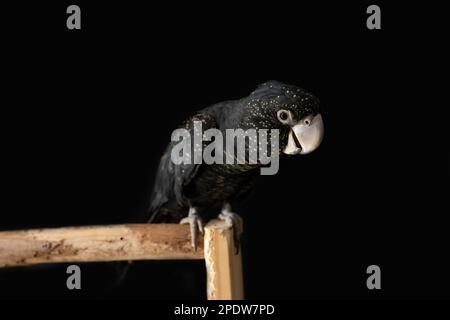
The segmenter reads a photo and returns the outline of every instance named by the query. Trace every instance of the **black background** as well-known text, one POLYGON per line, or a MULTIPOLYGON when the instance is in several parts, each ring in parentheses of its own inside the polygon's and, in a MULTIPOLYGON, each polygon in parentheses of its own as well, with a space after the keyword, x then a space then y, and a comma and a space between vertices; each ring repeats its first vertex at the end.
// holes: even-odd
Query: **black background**
MULTIPOLYGON (((243 244, 246 297, 250 299, 368 299, 449 298, 448 225, 448 152, 445 144, 438 144, 444 128, 438 124, 446 106, 434 102, 438 88, 429 88, 436 56, 433 46, 437 33, 428 32, 423 17, 432 18, 433 10, 414 4, 396 6, 378 3, 382 10, 382 31, 366 29, 367 3, 346 2, 282 3, 244 5, 218 4, 160 5, 119 2, 72 2, 82 9, 82 30, 66 30, 66 8, 70 3, 34 3, 5 8, 2 21, 3 88, 2 115, 3 197, 0 224, 1 230, 82 225, 144 222, 157 161, 176 125, 194 111, 216 102, 243 97, 264 81, 275 79, 302 87, 315 94, 323 103, 326 135, 321 147, 311 155, 291 158, 281 162, 278 175, 261 177, 256 190, 237 211, 244 217, 246 226, 243 244), (382 290, 370 292, 366 287, 366 267, 374 263, 382 267, 382 290)), ((205 299, 205 272, 202 262, 145 262, 134 263, 123 286, 111 288, 116 265, 104 263, 82 264, 82 291, 66 290, 66 265, 0 269, 0 298, 77 298, 205 299)))

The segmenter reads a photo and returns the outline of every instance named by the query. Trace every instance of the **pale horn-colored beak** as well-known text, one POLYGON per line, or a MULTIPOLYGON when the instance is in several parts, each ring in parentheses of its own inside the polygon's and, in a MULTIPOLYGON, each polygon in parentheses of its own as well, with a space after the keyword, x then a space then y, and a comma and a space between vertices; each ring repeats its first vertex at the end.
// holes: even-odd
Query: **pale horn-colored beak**
POLYGON ((318 114, 314 116, 310 115, 303 118, 298 122, 292 126, 288 138, 288 142, 287 146, 283 149, 283 153, 291 155, 300 154, 307 154, 313 151, 318 148, 322 141, 324 133, 324 127, 323 120, 321 114, 318 114))

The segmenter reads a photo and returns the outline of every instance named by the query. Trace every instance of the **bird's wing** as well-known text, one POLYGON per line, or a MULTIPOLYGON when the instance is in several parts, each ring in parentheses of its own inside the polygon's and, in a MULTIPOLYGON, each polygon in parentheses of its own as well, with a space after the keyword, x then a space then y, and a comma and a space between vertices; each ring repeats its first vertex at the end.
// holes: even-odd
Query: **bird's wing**
MULTIPOLYGON (((183 189, 195 176, 202 164, 181 164, 177 165, 172 162, 171 157, 172 148, 179 142, 169 142, 169 144, 161 158, 158 169, 152 194, 149 211, 151 217, 149 222, 155 222, 155 218, 163 211, 162 208, 170 204, 174 204, 178 207, 183 207, 187 205, 186 200, 183 195, 183 189)), ((199 113, 187 119, 181 127, 189 130, 191 137, 194 137, 194 121, 202 121, 202 131, 212 128, 217 128, 217 123, 214 117, 208 114, 199 113)), ((171 215, 170 208, 164 208, 165 213, 171 215)), ((192 141, 192 151, 191 156, 193 153, 194 143, 192 141)))

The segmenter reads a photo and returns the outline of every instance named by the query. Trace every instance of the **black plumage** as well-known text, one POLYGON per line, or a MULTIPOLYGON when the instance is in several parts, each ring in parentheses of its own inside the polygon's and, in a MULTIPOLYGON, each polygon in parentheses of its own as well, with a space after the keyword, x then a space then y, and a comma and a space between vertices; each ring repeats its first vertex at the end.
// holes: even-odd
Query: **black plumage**
MULTIPOLYGON (((260 174, 260 164, 184 164, 176 165, 171 160, 171 151, 176 142, 170 142, 161 158, 156 177, 149 210, 151 215, 150 222, 177 222, 188 214, 188 209, 193 207, 197 208, 199 213, 204 209, 219 206, 225 203, 232 203, 241 199, 251 190, 256 176, 260 174)), ((301 119, 306 115, 319 113, 319 101, 313 95, 300 88, 275 81, 271 81, 261 85, 248 96, 238 100, 229 101, 218 103, 197 112, 180 126, 190 130, 193 130, 193 121, 202 121, 203 130, 210 128, 217 128, 224 133, 224 145, 225 143, 225 129, 279 129, 280 135, 279 145, 280 151, 286 146, 290 127, 281 123, 277 117, 277 110, 289 110, 292 114, 295 121, 301 119)))

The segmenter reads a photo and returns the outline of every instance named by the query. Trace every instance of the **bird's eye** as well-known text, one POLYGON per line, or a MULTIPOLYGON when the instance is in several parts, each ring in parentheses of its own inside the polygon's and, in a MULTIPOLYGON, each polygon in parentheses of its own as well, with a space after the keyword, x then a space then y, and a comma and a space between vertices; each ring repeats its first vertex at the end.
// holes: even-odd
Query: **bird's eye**
POLYGON ((308 125, 309 126, 311 122, 309 119, 305 119, 304 121, 305 125, 308 125))
POLYGON ((279 110, 277 113, 278 118, 282 123, 286 123, 290 117, 289 111, 283 110, 279 110))

